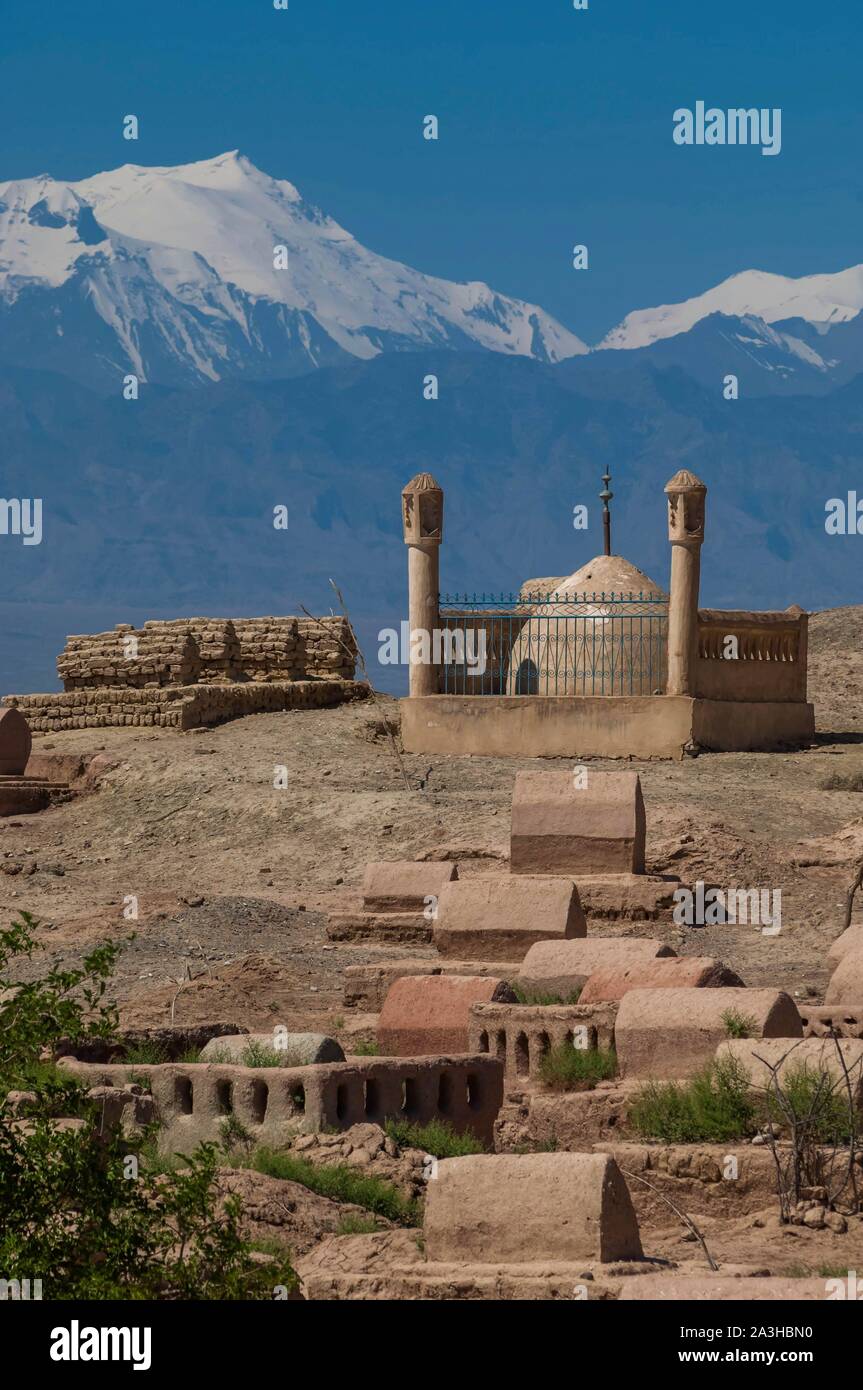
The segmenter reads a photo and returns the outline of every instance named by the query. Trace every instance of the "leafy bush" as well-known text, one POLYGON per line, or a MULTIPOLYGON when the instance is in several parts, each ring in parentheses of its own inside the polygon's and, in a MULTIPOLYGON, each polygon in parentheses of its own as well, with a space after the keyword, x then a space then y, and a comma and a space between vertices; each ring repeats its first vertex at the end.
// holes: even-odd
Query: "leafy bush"
POLYGON ((384 1126, 387 1135, 400 1147, 418 1148, 434 1157, 441 1159, 485 1152, 487 1147, 472 1133, 458 1134, 449 1123, 437 1119, 422 1125, 402 1120, 389 1119, 384 1126))
POLYGON ((91 951, 78 969, 52 968, 42 977, 21 985, 6 977, 7 966, 16 958, 30 959, 39 948, 33 934, 39 923, 28 913, 0 932, 0 1213, 0 1276, 8 1280, 41 1278, 45 1299, 210 1300, 272 1297, 275 1285, 293 1286, 297 1279, 286 1260, 261 1266, 240 1234, 241 1206, 234 1197, 220 1202, 217 1187, 217 1146, 204 1145, 170 1172, 146 1166, 153 1134, 125 1135, 119 1128, 100 1131, 93 1105, 78 1078, 39 1059, 62 1038, 116 1040, 116 1011, 104 998, 119 947, 109 942, 91 951), (12 1088, 32 1093, 22 1112, 13 1111, 5 1097, 12 1088), (58 1126, 60 1116, 80 1119, 78 1127, 58 1126))
POLYGON ((616 1054, 613 1050, 576 1048, 569 1042, 565 1042, 550 1049, 541 1059, 537 1073, 540 1083, 556 1091, 592 1090, 599 1081, 611 1079, 616 1074, 617 1064, 616 1054))
POLYGON ((847 1145, 853 1134, 860 1134, 860 1117, 855 1117, 847 1095, 835 1078, 803 1061, 788 1065, 782 1077, 783 1109, 774 1093, 768 1092, 765 1101, 766 1118, 773 1123, 787 1126, 790 1113, 800 1127, 806 1127, 808 1140, 817 1144, 847 1145))
POLYGON ((750 1096, 748 1075, 736 1058, 724 1058, 709 1063, 686 1082, 649 1082, 639 1089, 629 1110, 629 1123, 640 1136, 660 1139, 668 1143, 720 1142, 742 1138, 754 1132, 756 1125, 756 1107, 750 1096))

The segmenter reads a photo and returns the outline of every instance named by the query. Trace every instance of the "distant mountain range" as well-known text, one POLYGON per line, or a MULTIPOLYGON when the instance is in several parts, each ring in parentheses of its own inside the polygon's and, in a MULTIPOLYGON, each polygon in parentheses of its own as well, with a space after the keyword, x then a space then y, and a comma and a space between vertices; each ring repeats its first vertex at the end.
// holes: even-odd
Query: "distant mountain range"
MULTIPOLYGON (((686 303, 633 312, 593 350, 544 311, 477 284, 456 285, 375 255, 283 183, 236 154, 167 170, 129 166, 72 184, 43 177, 0 185, 0 494, 43 499, 43 542, 31 547, 0 533, 0 689, 55 689, 54 658, 66 633, 185 613, 260 614, 330 606, 329 575, 342 585, 375 670, 377 632, 404 617, 405 571, 398 494, 412 473, 428 469, 447 490, 442 582, 448 590, 513 590, 530 575, 571 573, 602 547, 597 493, 604 468, 612 472, 614 547, 664 585, 669 570, 662 485, 680 467, 689 467, 708 482, 708 537, 704 555, 703 601, 719 606, 824 606, 860 601, 860 536, 826 536, 824 502, 863 486, 863 268, 796 280, 749 271, 686 303), (123 399, 122 379, 132 372, 143 383, 138 401, 123 399), (589 532, 572 530, 572 508, 591 506, 589 532), (273 529, 272 510, 289 507, 289 531, 273 529), (739 400, 723 399, 727 375, 739 377, 739 400), (425 375, 438 377, 439 399, 423 398, 425 375), (276 269, 274 250, 285 248, 288 270, 276 269)), ((404 672, 376 672, 383 685, 403 682, 404 672)))
POLYGON ((5 362, 55 369, 97 389, 114 389, 121 374, 131 371, 147 382, 180 386, 221 379, 287 376, 377 353, 438 347, 485 349, 554 362, 588 349, 542 309, 497 293, 481 282, 458 284, 422 274, 370 251, 324 213, 306 202, 291 183, 268 177, 236 151, 207 161, 171 168, 127 166, 72 184, 43 177, 0 184, 0 334, 5 362))

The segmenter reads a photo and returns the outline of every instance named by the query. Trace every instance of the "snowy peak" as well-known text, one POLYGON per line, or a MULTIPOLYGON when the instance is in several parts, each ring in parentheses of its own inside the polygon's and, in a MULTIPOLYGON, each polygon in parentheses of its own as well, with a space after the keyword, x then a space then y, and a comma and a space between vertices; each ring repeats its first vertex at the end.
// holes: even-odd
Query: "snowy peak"
POLYGON ((482 282, 456 283, 424 274, 368 250, 334 220, 306 200, 292 183, 270 177, 236 150, 210 159, 172 167, 125 166, 67 184, 44 177, 0 185, 0 298, 9 306, 35 292, 60 289, 84 299, 118 339, 119 362, 131 363, 146 379, 172 381, 182 363, 184 377, 214 380, 226 375, 293 373, 347 355, 368 358, 386 350, 415 350, 422 347, 472 347, 553 362, 588 351, 584 343, 540 308, 497 293, 482 282))
POLYGON ((637 349, 688 331, 697 323, 714 313, 743 318, 758 318, 769 324, 792 319, 802 319, 823 331, 832 326, 855 318, 863 306, 863 264, 834 274, 820 274, 796 278, 752 270, 736 274, 700 296, 678 303, 632 312, 597 345, 602 349, 637 349))

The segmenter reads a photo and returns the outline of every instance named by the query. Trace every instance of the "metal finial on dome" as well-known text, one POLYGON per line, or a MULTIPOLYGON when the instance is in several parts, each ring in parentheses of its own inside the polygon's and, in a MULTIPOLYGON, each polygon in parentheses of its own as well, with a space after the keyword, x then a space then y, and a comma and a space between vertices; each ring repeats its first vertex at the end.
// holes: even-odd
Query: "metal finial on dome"
POLYGON ((609 504, 614 495, 609 489, 608 485, 611 479, 611 474, 607 470, 602 476, 604 487, 598 496, 603 503, 604 555, 611 556, 611 518, 609 504))

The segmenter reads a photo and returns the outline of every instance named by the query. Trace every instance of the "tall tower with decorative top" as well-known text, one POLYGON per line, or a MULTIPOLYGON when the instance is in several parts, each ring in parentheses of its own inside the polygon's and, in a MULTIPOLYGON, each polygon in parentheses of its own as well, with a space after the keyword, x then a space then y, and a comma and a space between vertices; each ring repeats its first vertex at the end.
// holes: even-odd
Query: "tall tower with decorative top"
POLYGON ((687 470, 680 470, 666 485, 664 490, 668 498, 668 532, 672 550, 668 622, 668 659, 667 694, 694 695, 698 652, 698 613, 700 574, 700 552, 704 540, 706 487, 695 475, 687 470))
POLYGON ((443 491, 430 473, 419 473, 407 484, 402 493, 402 513, 404 542, 409 548, 408 580, 409 590, 409 625, 411 634, 427 633, 427 641, 421 644, 412 640, 409 673, 409 692, 411 697, 437 694, 439 687, 439 667, 430 659, 434 652, 434 633, 439 627, 439 551, 442 539, 443 517, 443 491), (422 660, 421 645, 425 647, 429 660, 422 660))

